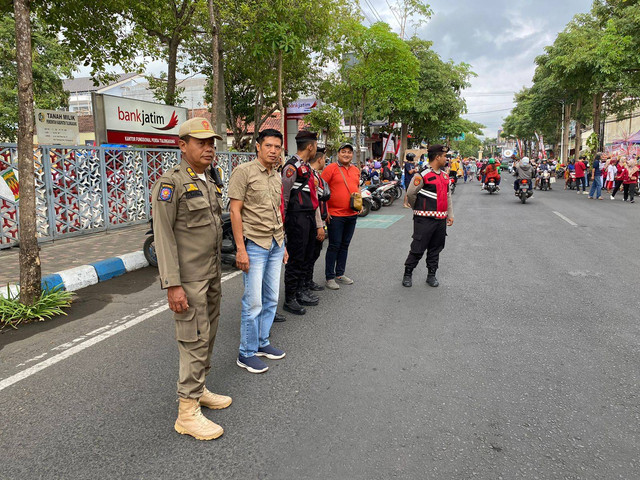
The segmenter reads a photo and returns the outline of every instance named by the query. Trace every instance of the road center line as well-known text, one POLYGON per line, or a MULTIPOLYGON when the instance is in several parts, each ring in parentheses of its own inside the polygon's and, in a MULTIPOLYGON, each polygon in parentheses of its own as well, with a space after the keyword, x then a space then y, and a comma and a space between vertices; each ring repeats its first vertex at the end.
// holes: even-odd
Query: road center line
MULTIPOLYGON (((68 347, 63 351, 45 360, 0 381, 0 391, 22 380, 83 350, 140 323, 161 313, 169 308, 167 304, 165 304, 156 308, 123 323, 117 323, 105 331, 105 326, 95 330, 88 335, 101 331, 99 334, 79 343, 77 342, 87 336, 85 335, 51 350, 59 350, 61 346, 68 347)), ((231 279, 242 273, 240 270, 221 277, 221 283, 231 279)), ((131 318, 131 315, 126 315, 125 319, 131 318)), ((25 364, 30 362, 28 359, 25 364)), ((43 357, 41 355, 35 358, 43 357)))
POLYGON ((556 211, 553 211, 553 213, 571 225, 575 227, 579 226, 578 225, 578 224, 574 222, 565 216, 560 213, 556 211))

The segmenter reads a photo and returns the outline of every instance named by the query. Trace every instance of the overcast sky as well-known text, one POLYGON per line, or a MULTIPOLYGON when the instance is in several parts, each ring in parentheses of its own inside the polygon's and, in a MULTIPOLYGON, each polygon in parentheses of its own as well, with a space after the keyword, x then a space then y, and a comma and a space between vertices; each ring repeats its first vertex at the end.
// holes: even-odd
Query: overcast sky
MULTIPOLYGON (((513 104, 513 94, 524 86, 530 86, 535 67, 534 58, 542 53, 545 46, 552 44, 556 36, 572 18, 574 14, 588 12, 593 0, 427 0, 434 12, 430 21, 417 30, 418 36, 434 42, 434 48, 445 60, 452 59, 456 62, 465 62, 472 65, 472 69, 478 76, 472 80, 472 87, 465 91, 469 114, 467 118, 486 125, 485 136, 495 137, 504 117, 508 114, 513 104)), ((363 12, 373 23, 376 14, 399 33, 398 24, 389 7, 395 0, 360 0, 363 12)))

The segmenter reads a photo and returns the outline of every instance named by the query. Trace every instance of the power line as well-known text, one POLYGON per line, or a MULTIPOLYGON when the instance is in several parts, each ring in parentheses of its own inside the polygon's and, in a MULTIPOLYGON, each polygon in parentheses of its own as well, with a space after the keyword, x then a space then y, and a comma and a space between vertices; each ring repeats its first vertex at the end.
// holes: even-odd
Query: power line
POLYGON ((385 0, 391 12, 396 20, 397 23, 399 28, 402 29, 401 21, 399 17, 394 10, 394 9, 391 5, 388 0, 385 0))
POLYGON ((507 108, 503 109, 495 110, 480 112, 476 112, 462 114, 465 115, 477 115, 491 113, 495 113, 499 112, 508 111, 512 110, 512 106, 511 108, 507 108))
POLYGON ((358 6, 361 12, 371 27, 371 25, 376 22, 371 22, 370 18, 368 16, 362 7, 362 6, 358 1, 358 6))
POLYGON ((383 21, 377 11, 372 5, 369 0, 365 0, 365 2, 368 6, 371 11, 377 19, 378 21, 383 22, 383 21))

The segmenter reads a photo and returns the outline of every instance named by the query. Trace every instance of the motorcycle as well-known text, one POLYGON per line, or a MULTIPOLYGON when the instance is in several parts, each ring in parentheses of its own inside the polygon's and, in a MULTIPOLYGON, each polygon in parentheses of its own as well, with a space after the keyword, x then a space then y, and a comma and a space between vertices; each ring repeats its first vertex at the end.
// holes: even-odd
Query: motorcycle
MULTIPOLYGON (((235 265, 236 252, 237 250, 232 230, 232 227, 229 213, 223 213, 221 217, 222 223, 222 231, 221 262, 229 265, 235 265)), ((153 219, 150 219, 150 225, 151 229, 146 232, 148 236, 145 240, 143 247, 143 253, 150 266, 157 267, 158 265, 154 241, 153 223, 153 219)))
POLYGON ((533 192, 529 190, 530 180, 526 179, 520 179, 519 182, 519 191, 515 194, 519 197, 522 204, 525 204, 527 199, 532 196, 533 192))
POLYGON ((457 182, 457 177, 451 176, 449 177, 450 189, 451 195, 453 195, 454 194, 457 182))
POLYGON ((569 181, 568 181, 567 185, 568 189, 573 190, 576 188, 576 176, 575 171, 570 171, 569 181))
POLYGON ((393 181, 379 186, 372 194, 372 198, 378 198, 381 206, 388 206, 392 205, 396 198, 395 193, 395 188, 398 181, 393 181))
MULTIPOLYGON (((363 208, 358 214, 359 217, 366 217, 370 212, 373 208, 373 201, 371 192, 365 188, 361 188, 361 193, 363 204, 363 208)), ((381 207, 379 206, 374 210, 377 210, 381 207)))
POLYGON ((486 184, 485 183, 484 190, 485 190, 489 192, 489 194, 493 194, 499 190, 499 188, 496 184, 494 179, 492 177, 491 180, 490 178, 486 184))
POLYGON ((539 189, 542 191, 546 191, 550 189, 550 174, 548 170, 543 170, 541 173, 540 178, 539 189))

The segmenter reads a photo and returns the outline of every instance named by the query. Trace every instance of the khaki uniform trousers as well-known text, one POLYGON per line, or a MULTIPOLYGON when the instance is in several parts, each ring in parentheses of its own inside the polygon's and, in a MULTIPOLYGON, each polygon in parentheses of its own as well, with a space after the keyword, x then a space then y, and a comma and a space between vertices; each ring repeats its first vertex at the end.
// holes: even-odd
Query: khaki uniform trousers
POLYGON ((177 384, 177 392, 179 397, 197 399, 202 395, 205 384, 205 378, 211 367, 211 355, 214 344, 220 316, 221 285, 220 280, 220 266, 218 265, 217 274, 214 278, 195 282, 186 282, 182 284, 188 300, 189 308, 187 312, 174 315, 179 353, 179 378, 177 384))

